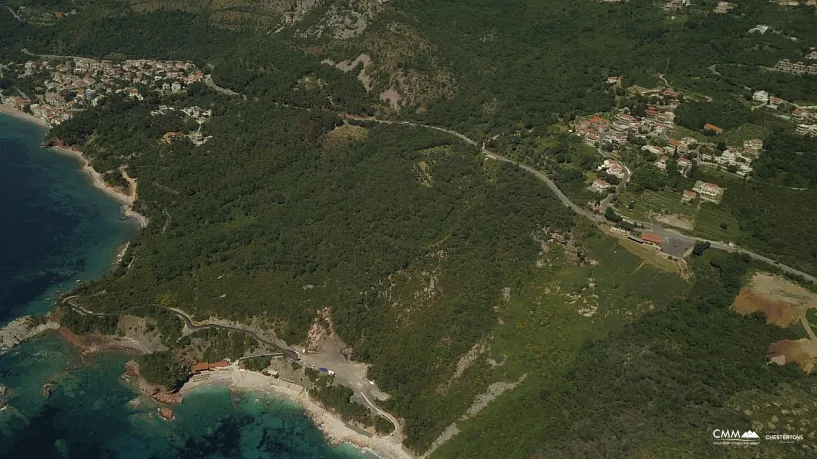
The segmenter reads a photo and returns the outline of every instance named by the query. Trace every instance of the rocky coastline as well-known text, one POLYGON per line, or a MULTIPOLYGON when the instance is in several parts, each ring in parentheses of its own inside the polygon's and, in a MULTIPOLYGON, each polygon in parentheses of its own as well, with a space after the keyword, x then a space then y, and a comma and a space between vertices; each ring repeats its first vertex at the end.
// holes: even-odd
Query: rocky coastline
POLYGON ((44 318, 32 316, 23 316, 12 321, 4 327, 0 329, 0 352, 6 351, 31 338, 50 330, 56 330, 60 328, 60 324, 49 316, 44 318))

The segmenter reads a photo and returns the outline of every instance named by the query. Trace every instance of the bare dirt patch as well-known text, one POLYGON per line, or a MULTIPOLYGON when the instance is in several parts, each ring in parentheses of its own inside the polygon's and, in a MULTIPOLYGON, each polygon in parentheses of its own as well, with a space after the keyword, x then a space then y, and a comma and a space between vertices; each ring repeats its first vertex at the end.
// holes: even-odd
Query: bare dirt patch
POLYGON ((748 288, 744 288, 736 298, 733 304, 733 309, 738 312, 744 315, 748 315, 757 312, 763 312, 767 319, 767 324, 774 324, 780 327, 785 328, 798 319, 798 312, 793 304, 784 301, 774 300, 768 297, 748 288))
POLYGON ((674 227, 691 231, 694 227, 694 223, 680 215, 674 214, 672 215, 658 215, 654 216, 654 220, 674 227))
POLYGON ((783 328, 787 327, 798 320, 809 337, 794 341, 782 340, 771 344, 768 351, 770 362, 782 365, 795 362, 806 373, 813 372, 817 363, 817 338, 808 321, 806 315, 809 309, 817 307, 817 294, 783 278, 766 273, 756 273, 748 286, 741 290, 733 304, 733 310, 744 315, 762 311, 766 316, 768 324, 774 324, 783 328))
POLYGON ((811 374, 817 364, 817 344, 811 340, 803 338, 795 341, 787 340, 782 340, 772 344, 769 348, 769 353, 770 361, 777 364, 782 365, 789 363, 795 363, 805 372, 811 374))
POLYGON ((733 310, 745 315, 763 311, 767 318, 767 323, 777 325, 781 327, 786 327, 796 320, 810 308, 817 307, 817 294, 814 293, 783 278, 766 273, 756 273, 752 278, 750 284, 741 291, 733 304, 733 310))
POLYGON ((389 89, 380 94, 380 101, 388 102, 391 108, 396 111, 400 109, 400 94, 394 89, 389 89))
POLYGON ((362 63, 362 67, 358 75, 358 79, 363 85, 366 91, 369 92, 372 88, 371 77, 367 74, 367 70, 371 64, 372 60, 368 54, 362 54, 353 60, 346 60, 337 63, 330 59, 324 59, 321 63, 336 67, 343 72, 347 73, 355 69, 362 63))

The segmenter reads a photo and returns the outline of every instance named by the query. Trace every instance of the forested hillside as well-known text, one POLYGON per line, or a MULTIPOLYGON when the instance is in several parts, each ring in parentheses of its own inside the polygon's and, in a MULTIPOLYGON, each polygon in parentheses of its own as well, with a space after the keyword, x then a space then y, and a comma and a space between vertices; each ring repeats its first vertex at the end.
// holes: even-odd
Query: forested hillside
MULTIPOLYGON (((756 85, 786 97, 817 100, 815 77, 759 73, 782 58, 798 59, 817 43, 814 8, 802 6, 786 11, 766 0, 746 0, 731 14, 713 14, 714 0, 697 0, 690 8, 668 15, 656 1, 494 0, 330 0, 314 2, 172 2, 106 0, 47 4, 26 0, 9 0, 10 11, 78 10, 44 24, 20 21, 0 10, 0 60, 24 62, 36 54, 190 60, 221 88, 195 83, 176 93, 133 98, 113 94, 52 130, 49 136, 82 150, 110 184, 126 186, 121 170, 139 181, 135 209, 150 219, 109 275, 77 287, 75 303, 107 317, 67 313, 63 324, 81 333, 117 333, 116 315, 141 316, 168 351, 140 358, 151 376, 170 385, 184 375, 178 359, 199 339, 204 359, 236 358, 258 344, 241 333, 200 331, 182 339, 180 320, 167 307, 183 309, 199 320, 213 317, 259 326, 292 346, 306 345, 312 325, 330 323, 351 358, 371 365, 366 375, 390 396, 379 404, 404 422, 405 445, 418 454, 433 451, 434 457, 739 457, 744 450, 712 449, 712 426, 745 429, 753 419, 732 401, 756 395, 772 405, 789 392, 804 400, 813 390, 812 378, 791 366, 767 365, 767 344, 796 334, 732 312, 729 304, 752 271, 763 268, 739 256, 710 250, 685 260, 664 256, 576 216, 533 174, 506 163, 487 159, 477 148, 439 130, 359 120, 366 116, 453 128, 551 175, 580 206, 588 200, 584 174, 594 172, 602 157, 565 128, 575 117, 611 109, 627 86, 670 82, 692 96, 679 107, 677 123, 691 134, 713 121, 728 129, 769 117, 769 140, 751 179, 725 177, 723 237, 806 270, 817 269, 810 210, 814 204, 814 141, 794 136, 788 119, 752 112, 746 103, 756 85), (199 147, 171 135, 201 127, 210 139, 199 147), (177 114, 191 105, 213 113, 201 126, 177 114), (764 35, 746 32, 761 22, 777 30, 764 35), (606 83, 609 76, 622 76, 624 87, 606 83), (176 109, 157 115, 160 105, 176 109)), ((36 89, 33 79, 2 76, 0 90, 36 89)), ((773 457, 807 449, 764 447, 758 454, 773 457)), ((660 171, 639 174, 631 186, 647 188, 660 171)), ((677 177, 678 193, 703 175, 677 177)), ((347 389, 330 389, 322 397, 344 399, 347 389)))

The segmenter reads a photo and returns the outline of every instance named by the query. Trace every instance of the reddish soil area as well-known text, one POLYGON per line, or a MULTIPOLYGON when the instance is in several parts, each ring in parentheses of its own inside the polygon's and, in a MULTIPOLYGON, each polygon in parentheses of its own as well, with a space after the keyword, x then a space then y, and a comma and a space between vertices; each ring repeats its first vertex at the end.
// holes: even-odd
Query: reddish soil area
POLYGON ((772 344, 769 348, 769 356, 772 361, 782 365, 789 363, 795 363, 803 369, 807 373, 811 373, 814 369, 817 362, 817 352, 815 352, 815 347, 808 338, 795 341, 782 340, 772 344))
POLYGON ((748 288, 744 288, 736 298, 733 307, 736 312, 746 315, 759 311, 764 313, 767 319, 767 323, 776 325, 785 328, 793 322, 797 320, 799 312, 794 304, 779 300, 773 300, 768 297, 748 288))

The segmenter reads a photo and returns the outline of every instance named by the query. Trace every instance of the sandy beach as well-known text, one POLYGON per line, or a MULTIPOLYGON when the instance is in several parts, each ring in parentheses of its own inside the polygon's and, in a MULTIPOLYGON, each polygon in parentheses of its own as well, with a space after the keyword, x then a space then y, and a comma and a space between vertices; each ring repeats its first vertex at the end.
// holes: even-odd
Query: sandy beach
POLYGON ((407 451, 392 438, 374 436, 370 437, 357 432, 347 427, 344 421, 311 400, 306 390, 301 386, 250 371, 242 370, 233 365, 226 368, 195 376, 180 389, 183 396, 199 388, 214 385, 226 385, 232 390, 258 392, 281 397, 298 403, 305 409, 317 427, 322 431, 329 442, 333 444, 350 443, 369 451, 384 459, 415 459, 416 456, 407 451))
POLYGON ((138 196, 135 179, 129 178, 131 185, 128 195, 105 182, 101 174, 93 168, 88 160, 81 151, 60 146, 53 146, 52 149, 58 153, 67 155, 76 158, 82 165, 82 170, 91 180, 93 185, 111 197, 119 201, 123 204, 123 212, 126 217, 135 219, 143 229, 146 227, 149 221, 145 216, 140 214, 132 209, 134 203, 138 196))
POLYGON ((0 113, 9 115, 23 120, 32 123, 36 124, 46 129, 50 129, 50 127, 45 121, 34 116, 20 111, 6 105, 0 104, 0 113))
MULTIPOLYGON (((105 193, 123 204, 123 213, 126 217, 136 220, 140 227, 145 228, 149 222, 148 218, 133 210, 134 203, 138 197, 136 180, 124 174, 123 175, 130 184, 129 191, 127 194, 113 187, 105 182, 101 174, 93 168, 88 160, 81 151, 70 148, 58 146, 51 148, 58 153, 70 156, 78 160, 82 165, 82 171, 90 178, 93 185, 105 193)), ((12 108, 8 106, 0 104, 0 113, 6 114, 38 125, 46 129, 50 129, 50 126, 44 121, 31 115, 12 108)))

